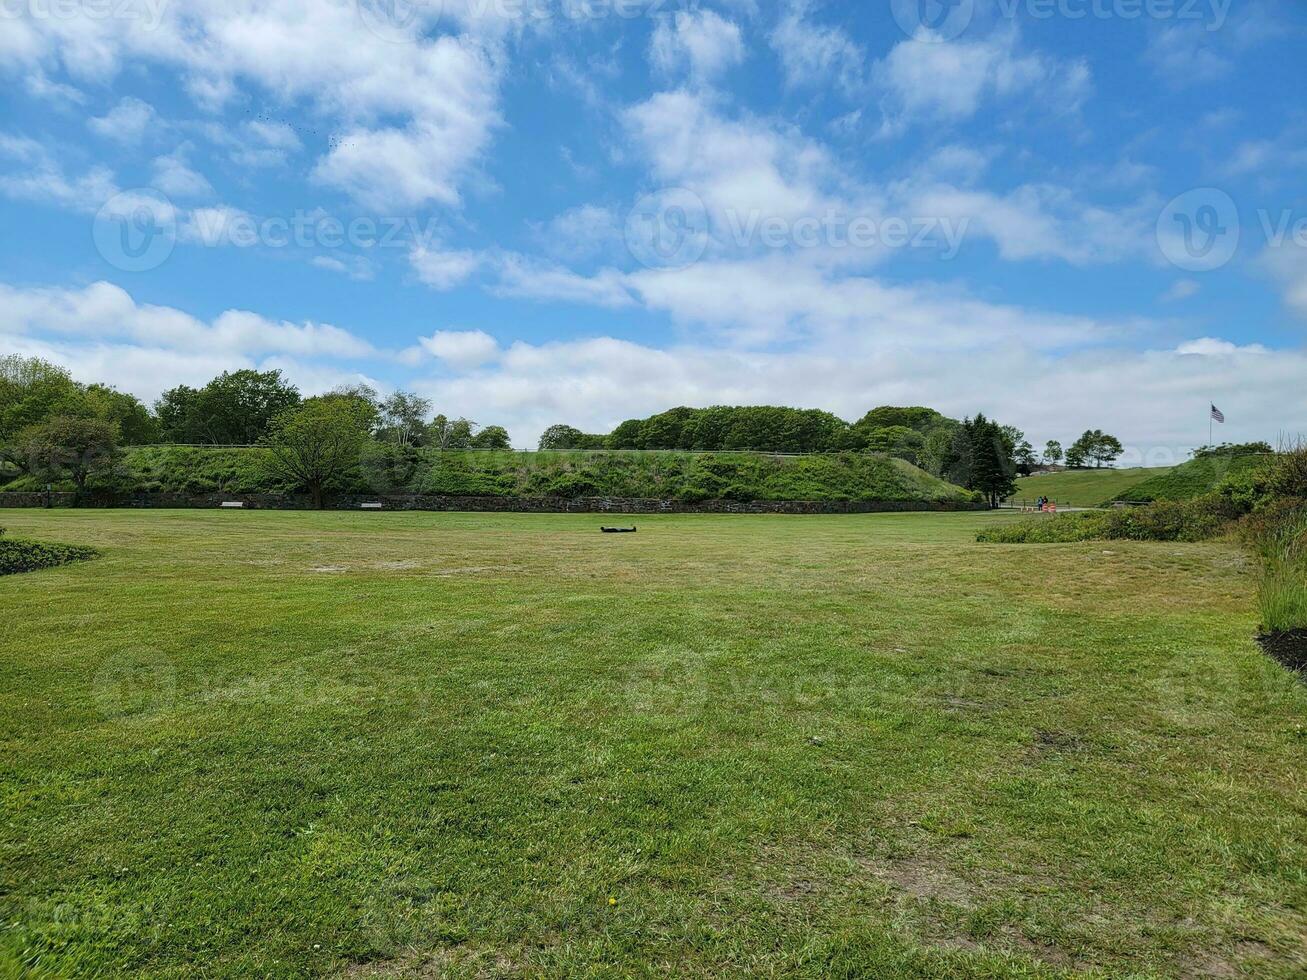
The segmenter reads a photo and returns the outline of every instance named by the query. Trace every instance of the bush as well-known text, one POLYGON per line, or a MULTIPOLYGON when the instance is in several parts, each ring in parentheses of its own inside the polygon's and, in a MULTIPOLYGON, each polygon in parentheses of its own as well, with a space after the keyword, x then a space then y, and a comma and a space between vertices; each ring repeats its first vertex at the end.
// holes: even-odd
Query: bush
POLYGON ((11 539, 0 539, 0 575, 24 573, 92 559, 98 557, 99 553, 94 548, 11 539))
POLYGON ((1066 543, 1093 540, 1179 541, 1192 542, 1207 540, 1223 533, 1240 514, 1238 508, 1220 494, 1211 494, 1189 501, 1164 501, 1133 509, 1065 514, 1050 518, 1040 518, 982 530, 977 537, 978 541, 989 543, 1066 543))

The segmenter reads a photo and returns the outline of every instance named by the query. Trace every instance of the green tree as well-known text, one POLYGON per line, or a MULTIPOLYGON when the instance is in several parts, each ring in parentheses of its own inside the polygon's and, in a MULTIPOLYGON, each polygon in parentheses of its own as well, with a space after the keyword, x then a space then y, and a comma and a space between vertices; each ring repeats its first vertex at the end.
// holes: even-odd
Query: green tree
POLYGON ((1051 440, 1046 443, 1043 454, 1043 460, 1045 463, 1055 465, 1061 462, 1064 457, 1063 449, 1061 443, 1056 440, 1051 440))
POLYGON ((233 372, 225 372, 198 390, 183 385, 166 392, 154 406, 160 423, 162 438, 170 442, 243 445, 256 443, 266 434, 271 420, 299 403, 300 395, 297 389, 284 380, 279 369, 263 372, 244 369, 233 372))
POLYGON ((1011 495, 1015 489, 1016 465, 1012 456, 1011 431, 1006 431, 996 423, 979 414, 973 419, 963 421, 963 427, 969 451, 969 470, 965 487, 986 494, 991 507, 997 507, 1000 501, 1011 495))
POLYGON ((52 417, 78 393, 78 386, 65 369, 47 361, 15 355, 0 356, 0 444, 7 442, 21 430, 52 417))
POLYGON ((415 394, 398 390, 380 402, 380 436, 386 441, 390 441, 402 446, 421 445, 427 429, 426 420, 431 412, 431 401, 415 394))
POLYGON ((99 418, 82 416, 58 415, 52 418, 24 429, 15 439, 17 453, 27 471, 38 478, 50 482, 71 481, 79 493, 85 492, 91 479, 109 477, 115 474, 120 459, 118 423, 99 418))
POLYGON ((1109 465, 1121 456, 1124 450, 1120 441, 1114 436, 1095 430, 1096 437, 1090 457, 1098 467, 1109 465))
POLYGON ((363 401, 355 396, 337 393, 308 399, 271 420, 268 434, 263 441, 272 475, 307 489, 316 508, 323 508, 326 491, 361 460, 363 447, 375 418, 363 401))
POLYGON ((129 446, 154 444, 159 441, 160 431, 158 421, 144 404, 133 395, 119 391, 113 387, 97 383, 88 386, 82 391, 80 400, 83 413, 118 424, 121 444, 129 446))
POLYGON ((484 428, 477 432, 471 440, 471 448, 480 449, 506 450, 511 448, 511 442, 508 432, 503 426, 492 425, 484 428))
POLYGON ((1091 463, 1096 467, 1101 467, 1115 461, 1123 452, 1122 444, 1115 437, 1105 433, 1100 429, 1085 431, 1067 451, 1066 458, 1067 466, 1073 468, 1085 468, 1091 463))

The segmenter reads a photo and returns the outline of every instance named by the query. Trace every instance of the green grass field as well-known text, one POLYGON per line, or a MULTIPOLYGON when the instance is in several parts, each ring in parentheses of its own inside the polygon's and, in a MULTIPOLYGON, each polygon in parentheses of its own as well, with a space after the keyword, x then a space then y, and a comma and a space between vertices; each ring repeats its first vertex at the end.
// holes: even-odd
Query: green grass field
POLYGON ((1149 468, 1068 470, 1062 472, 1025 477, 1018 480, 1014 498, 1033 500, 1045 495, 1064 506, 1096 507, 1114 498, 1147 479, 1168 473, 1173 467, 1149 468))
POLYGON ((973 542, 992 514, 637 518, 638 535, 600 535, 599 516, 9 510, 0 519, 13 535, 97 546, 97 561, 0 579, 4 834, 0 836, 0 976, 462 976, 1303 977, 1307 957, 1307 687, 1256 650, 1251 564, 1235 546, 1129 543, 996 547, 973 542))

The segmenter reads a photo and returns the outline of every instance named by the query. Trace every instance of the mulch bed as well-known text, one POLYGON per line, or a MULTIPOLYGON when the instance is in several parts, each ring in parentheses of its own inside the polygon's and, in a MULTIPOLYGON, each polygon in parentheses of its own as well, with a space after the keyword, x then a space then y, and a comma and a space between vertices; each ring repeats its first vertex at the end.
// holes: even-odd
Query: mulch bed
POLYGON ((1256 639, 1266 654, 1287 668, 1297 672, 1307 678, 1307 628, 1261 634, 1256 639))

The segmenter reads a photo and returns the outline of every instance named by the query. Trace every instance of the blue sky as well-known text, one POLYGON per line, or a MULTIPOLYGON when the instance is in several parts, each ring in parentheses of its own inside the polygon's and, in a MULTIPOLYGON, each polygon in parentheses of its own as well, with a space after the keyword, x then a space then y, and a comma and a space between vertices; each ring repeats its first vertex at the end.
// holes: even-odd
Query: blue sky
POLYGON ((239 367, 279 367, 308 393, 358 379, 427 393, 442 412, 505 425, 523 448, 553 421, 595 430, 679 404, 769 403, 824 407, 853 420, 878 403, 929 404, 956 416, 982 411, 1064 444, 1088 426, 1116 431, 1138 461, 1164 462, 1205 439, 1208 400, 1226 411, 1221 439, 1275 438, 1307 430, 1307 108, 1307 8, 1290 0, 896 0, 884 3, 616 0, 7 0, 0 5, 0 350, 51 357, 85 380, 107 380, 144 398, 239 367))

